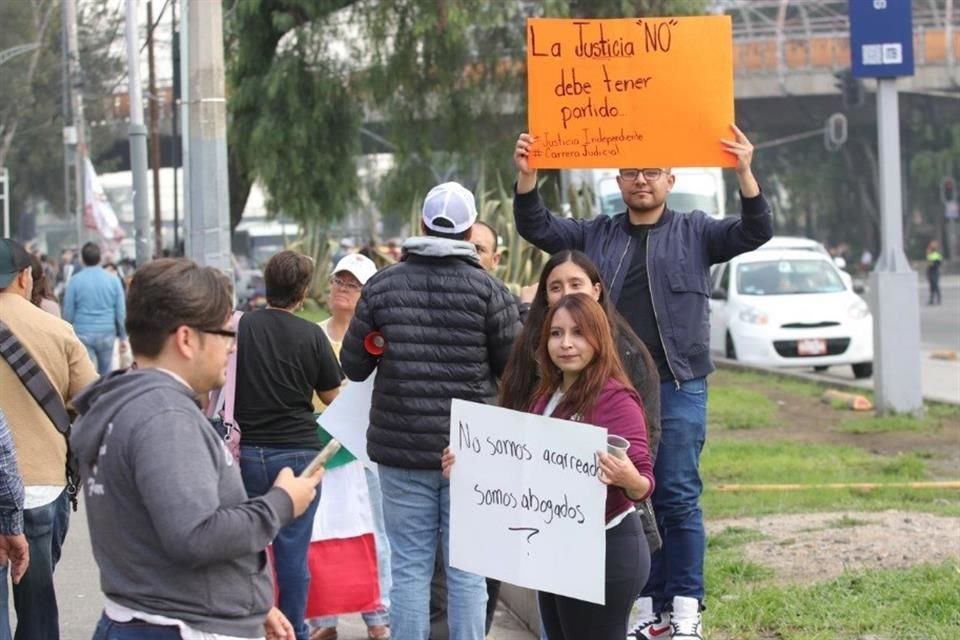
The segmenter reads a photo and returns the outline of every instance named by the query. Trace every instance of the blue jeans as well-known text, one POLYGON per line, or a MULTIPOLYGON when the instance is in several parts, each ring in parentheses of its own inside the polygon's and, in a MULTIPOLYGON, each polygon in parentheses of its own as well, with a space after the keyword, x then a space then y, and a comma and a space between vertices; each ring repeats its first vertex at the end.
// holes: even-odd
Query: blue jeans
POLYGON ((167 626, 152 624, 140 621, 121 623, 111 620, 103 614, 98 623, 92 640, 181 640, 180 629, 176 626, 167 626))
POLYGON ((641 595, 652 598, 655 611, 663 610, 675 596, 691 597, 703 601, 705 589, 704 582, 705 530, 699 501, 702 490, 702 483, 699 472, 699 460, 706 436, 706 412, 708 392, 706 378, 698 378, 681 383, 679 389, 674 381, 661 383, 661 414, 662 436, 654 470, 656 486, 652 499, 663 543, 662 548, 652 555, 650 577, 641 595))
MULTIPOLYGON (((36 638, 55 640, 59 639, 59 619, 53 575, 69 525, 69 504, 67 491, 63 491, 56 500, 40 507, 24 510, 24 533, 29 543, 30 564, 19 584, 13 586, 13 597, 17 618, 17 629, 14 637, 18 640, 31 640, 36 638)), ((10 623, 8 605, 8 565, 0 568, 0 640, 10 640, 10 623)))
POLYGON ((82 344, 86 347, 91 360, 96 367, 98 372, 101 376, 105 375, 113 369, 112 364, 114 348, 116 342, 117 336, 115 332, 78 331, 77 335, 82 344))
MULTIPOLYGON (((389 625, 390 592, 392 584, 390 557, 390 547, 385 528, 383 512, 383 499, 379 476, 365 466, 364 470, 367 482, 373 521, 374 533, 377 555, 379 587, 380 587, 382 608, 374 611, 362 612, 362 618, 367 626, 382 625, 389 625)), ((338 620, 337 616, 310 619, 311 626, 316 628, 331 627, 336 627, 338 620)))
POLYGON ((380 465, 379 471, 383 495, 383 510, 387 534, 390 542, 393 582, 390 594, 391 636, 404 640, 427 640, 430 632, 429 615, 429 593, 439 538, 447 572, 448 619, 450 640, 484 640, 487 592, 485 578, 449 566, 449 517, 450 509, 449 482, 442 477, 440 470, 405 469, 380 465))
MULTIPOLYGON (((297 640, 308 640, 309 631, 304 618, 310 579, 307 561, 307 556, 316 510, 319 503, 320 491, 318 486, 317 495, 305 513, 280 530, 273 542, 273 554, 279 597, 279 608, 288 619, 295 630, 297 640)), ((307 449, 287 449, 241 446, 240 470, 247 493, 252 498, 265 494, 273 485, 275 478, 283 468, 289 467, 298 475, 316 455, 318 451, 307 449)))

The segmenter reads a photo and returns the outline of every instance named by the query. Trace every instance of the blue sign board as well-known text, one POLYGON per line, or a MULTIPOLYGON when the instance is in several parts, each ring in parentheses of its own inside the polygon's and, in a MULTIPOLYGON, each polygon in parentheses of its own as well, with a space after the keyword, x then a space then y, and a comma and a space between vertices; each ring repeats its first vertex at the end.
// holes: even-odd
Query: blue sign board
POLYGON ((885 78, 914 75, 914 67, 912 21, 912 0, 848 0, 850 33, 851 70, 855 78, 885 78))

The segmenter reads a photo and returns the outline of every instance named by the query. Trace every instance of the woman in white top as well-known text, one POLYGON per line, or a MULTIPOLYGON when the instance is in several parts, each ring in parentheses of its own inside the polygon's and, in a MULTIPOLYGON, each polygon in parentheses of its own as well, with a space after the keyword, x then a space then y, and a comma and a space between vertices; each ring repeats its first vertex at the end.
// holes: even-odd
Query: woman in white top
MULTIPOLYGON (((329 340, 335 354, 339 357, 343 338, 353 317, 360 295, 361 288, 378 269, 371 259, 359 254, 348 254, 335 265, 330 281, 329 305, 331 316, 319 324, 329 340)), ((373 517, 382 607, 376 611, 361 612, 367 626, 368 638, 372 640, 384 640, 390 637, 389 626, 389 594, 391 581, 390 552, 383 521, 382 502, 379 479, 371 470, 365 469, 373 517)), ((337 617, 311 618, 311 640, 337 640, 337 617)))

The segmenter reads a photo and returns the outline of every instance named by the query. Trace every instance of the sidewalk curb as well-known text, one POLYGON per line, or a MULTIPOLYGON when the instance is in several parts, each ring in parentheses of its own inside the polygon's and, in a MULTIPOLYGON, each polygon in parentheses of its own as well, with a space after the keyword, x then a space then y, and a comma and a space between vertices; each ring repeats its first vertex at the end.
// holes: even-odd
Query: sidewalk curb
MULTIPOLYGON (((766 367, 744 363, 736 360, 731 360, 724 357, 714 356, 713 361, 718 369, 724 369, 744 371, 776 376, 781 378, 801 380, 813 383, 825 388, 841 388, 856 392, 875 391, 872 383, 865 387, 854 381, 838 379, 824 380, 816 374, 799 371, 766 367)), ((959 406, 959 401, 938 397, 934 398, 923 394, 924 403, 929 403, 959 406)))

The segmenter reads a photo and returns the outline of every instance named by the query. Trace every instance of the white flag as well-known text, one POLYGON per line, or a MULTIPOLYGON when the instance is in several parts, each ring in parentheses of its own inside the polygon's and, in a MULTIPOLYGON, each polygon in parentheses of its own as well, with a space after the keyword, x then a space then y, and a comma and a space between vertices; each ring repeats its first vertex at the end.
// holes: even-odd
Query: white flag
POLYGON ((84 222, 86 227, 97 230, 106 241, 118 241, 124 238, 125 234, 111 205, 100 183, 91 160, 86 156, 85 161, 85 195, 84 222))

